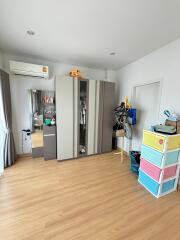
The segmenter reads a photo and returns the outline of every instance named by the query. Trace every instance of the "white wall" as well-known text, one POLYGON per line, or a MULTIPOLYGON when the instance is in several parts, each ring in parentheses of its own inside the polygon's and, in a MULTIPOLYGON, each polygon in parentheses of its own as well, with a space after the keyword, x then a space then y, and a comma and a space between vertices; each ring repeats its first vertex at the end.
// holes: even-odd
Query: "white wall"
MULTIPOLYGON (((159 119, 159 123, 164 123, 165 118, 163 114, 163 110, 167 109, 180 115, 180 39, 177 40, 150 54, 135 62, 124 67, 117 71, 116 97, 117 104, 125 98, 126 94, 131 100, 132 87, 137 84, 160 80, 162 84, 162 89, 160 105, 159 119)), ((128 142, 126 142, 126 146, 125 150, 128 151, 128 142)), ((118 144, 120 147, 120 142, 118 144)))
MULTIPOLYGON (((13 130, 15 141, 17 153, 20 154, 22 149, 21 138, 21 130, 25 128, 25 129, 30 128, 29 110, 28 95, 28 89, 52 90, 54 90, 54 79, 55 75, 63 75, 67 74, 72 68, 77 66, 52 62, 37 59, 33 58, 15 55, 10 54, 5 52, 4 57, 4 63, 5 71, 9 72, 9 60, 23 61, 26 62, 31 63, 48 65, 50 69, 50 80, 39 79, 31 77, 10 75, 11 93, 13 125, 13 130)), ((87 68, 87 67, 78 66, 82 73, 86 78, 92 79, 103 80, 107 77, 108 79, 112 80, 114 73, 113 71, 108 71, 108 73, 104 70, 87 68)), ((29 146, 26 146, 25 152, 29 150, 29 146)))

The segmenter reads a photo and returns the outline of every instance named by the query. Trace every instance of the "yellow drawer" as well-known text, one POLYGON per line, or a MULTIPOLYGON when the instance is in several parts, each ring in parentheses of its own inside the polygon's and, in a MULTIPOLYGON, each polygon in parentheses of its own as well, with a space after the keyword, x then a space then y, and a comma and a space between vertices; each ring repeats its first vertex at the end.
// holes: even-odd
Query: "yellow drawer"
POLYGON ((143 137, 143 144, 153 148, 161 152, 169 150, 171 150, 175 149, 180 148, 180 135, 168 135, 170 136, 163 135, 148 131, 144 130, 143 137))
POLYGON ((168 141, 167 150, 171 150, 175 149, 180 148, 180 136, 178 135, 176 136, 170 136, 168 137, 168 141))
POLYGON ((166 137, 165 139, 165 137, 155 133, 147 131, 144 131, 143 138, 143 144, 151 147, 159 151, 163 152, 165 144, 166 137))

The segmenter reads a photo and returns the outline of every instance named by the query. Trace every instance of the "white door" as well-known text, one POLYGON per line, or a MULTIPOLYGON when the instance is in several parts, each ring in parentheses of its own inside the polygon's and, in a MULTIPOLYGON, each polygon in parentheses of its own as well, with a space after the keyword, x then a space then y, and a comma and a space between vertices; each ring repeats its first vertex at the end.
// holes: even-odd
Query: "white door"
POLYGON ((57 158, 58 160, 62 160, 69 159, 77 157, 77 126, 75 126, 77 123, 77 107, 75 109, 74 104, 77 106, 77 99, 76 101, 74 100, 78 98, 77 97, 77 81, 70 77, 60 76, 56 76, 56 86, 55 84, 56 92, 56 114, 57 136, 57 158))
POLYGON ((135 150, 140 150, 141 148, 143 133, 143 129, 149 129, 154 125, 158 124, 159 109, 160 95, 160 82, 154 82, 156 83, 147 84, 135 87, 134 90, 134 105, 137 110, 137 123, 133 128, 133 134, 132 149, 135 150))

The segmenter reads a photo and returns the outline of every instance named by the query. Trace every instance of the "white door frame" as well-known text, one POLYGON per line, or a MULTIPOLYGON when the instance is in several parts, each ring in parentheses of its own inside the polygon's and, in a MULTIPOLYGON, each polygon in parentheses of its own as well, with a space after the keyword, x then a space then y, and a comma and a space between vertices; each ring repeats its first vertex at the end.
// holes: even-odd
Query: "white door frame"
MULTIPOLYGON (((162 90, 163 82, 163 78, 160 78, 158 79, 147 82, 141 83, 137 83, 133 85, 131 95, 131 101, 133 106, 135 107, 136 103, 135 105, 136 97, 136 88, 139 87, 153 84, 158 83, 159 83, 159 95, 157 105, 157 112, 158 110, 157 115, 158 115, 157 119, 159 123, 160 115, 160 110, 161 102, 162 90)), ((130 144, 129 147, 131 151, 132 149, 132 147, 133 137, 132 135, 132 139, 129 144, 130 144)))
POLYGON ((161 103, 162 91, 163 79, 161 78, 159 79, 158 79, 151 81, 142 83, 138 83, 134 84, 132 88, 131 99, 132 104, 135 108, 136 104, 136 88, 138 87, 150 85, 157 83, 159 83, 159 93, 157 105, 158 115, 158 119, 157 119, 159 122, 160 112, 160 107, 161 103))

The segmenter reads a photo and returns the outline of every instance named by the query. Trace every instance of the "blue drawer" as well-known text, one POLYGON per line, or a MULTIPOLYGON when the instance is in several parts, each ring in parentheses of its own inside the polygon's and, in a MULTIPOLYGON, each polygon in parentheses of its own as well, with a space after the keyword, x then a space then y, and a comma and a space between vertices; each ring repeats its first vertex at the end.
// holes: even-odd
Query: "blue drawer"
POLYGON ((171 180, 167 182, 164 183, 162 187, 162 193, 164 193, 168 191, 169 191, 174 188, 175 180, 174 178, 173 180, 171 180))
POLYGON ((142 145, 141 152, 141 157, 150 162, 154 164, 159 167, 161 167, 162 161, 164 156, 166 156, 165 161, 165 165, 167 166, 178 162, 179 153, 179 149, 178 151, 168 152, 164 155, 164 154, 154 149, 144 145, 142 145))
POLYGON ((141 152, 141 157, 158 166, 161 167, 162 159, 163 159, 163 155, 162 153, 155 150, 151 148, 144 145, 142 145, 141 152))
MULTIPOLYGON (((140 169, 139 172, 139 179, 138 179, 140 183, 144 185, 150 192, 157 196, 160 184, 158 183, 146 174, 140 169)), ((164 193, 173 189, 174 188, 175 180, 174 178, 173 180, 171 180, 162 184, 162 189, 161 193, 164 193)))
POLYGON ((165 165, 167 166, 178 162, 179 156, 179 151, 180 153, 179 149, 178 151, 169 152, 166 154, 165 165))
POLYGON ((158 193, 159 188, 159 184, 143 172, 139 169, 139 179, 140 183, 141 183, 151 192, 155 195, 159 194, 158 193))

